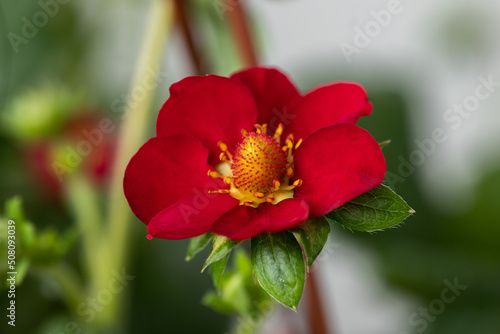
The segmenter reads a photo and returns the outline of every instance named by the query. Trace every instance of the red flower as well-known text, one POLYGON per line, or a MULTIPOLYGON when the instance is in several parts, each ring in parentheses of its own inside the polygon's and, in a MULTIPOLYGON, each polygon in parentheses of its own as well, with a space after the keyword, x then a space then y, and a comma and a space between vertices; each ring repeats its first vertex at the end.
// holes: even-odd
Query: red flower
POLYGON ((355 83, 336 83, 319 87, 302 96, 285 75, 275 69, 251 68, 226 78, 213 75, 189 77, 171 85, 169 98, 159 112, 156 127, 157 136, 146 142, 132 158, 125 172, 124 191, 130 206, 137 217, 147 225, 150 236, 168 239, 180 239, 193 237, 209 231, 237 240, 251 238, 263 232, 276 232, 292 228, 309 218, 324 215, 361 194, 379 185, 383 180, 386 168, 384 157, 378 144, 368 132, 355 125, 359 117, 371 114, 372 107, 363 88, 355 83))

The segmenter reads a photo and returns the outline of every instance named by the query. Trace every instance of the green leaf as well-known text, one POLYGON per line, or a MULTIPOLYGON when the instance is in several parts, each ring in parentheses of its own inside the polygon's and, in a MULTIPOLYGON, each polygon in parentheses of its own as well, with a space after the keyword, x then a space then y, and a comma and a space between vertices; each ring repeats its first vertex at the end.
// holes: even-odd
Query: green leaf
POLYGON ((203 267, 202 272, 210 265, 215 262, 220 260, 228 254, 239 242, 235 241, 223 236, 219 235, 213 234, 212 241, 212 250, 203 267))
POLYGON ((229 253, 227 253, 225 257, 224 257, 220 260, 215 262, 210 265, 210 272, 213 282, 215 289, 217 290, 220 288, 221 278, 226 266, 227 261, 229 257, 229 253))
POLYGON ((212 236, 212 232, 208 232, 206 233, 196 237, 191 238, 190 241, 188 248, 186 257, 186 261, 187 261, 191 260, 194 256, 205 248, 209 241, 212 236))
POLYGON ((213 291, 209 291, 202 299, 202 304, 220 313, 225 314, 230 314, 237 311, 233 305, 228 301, 224 299, 215 292, 213 291))
POLYGON ((17 196, 16 196, 9 199, 5 202, 5 210, 6 218, 16 221, 16 224, 21 224, 25 219, 22 207, 22 201, 21 197, 17 196))
POLYGON ((30 262, 28 258, 24 257, 16 263, 16 273, 17 271, 16 280, 16 286, 20 286, 23 281, 30 268, 30 262))
POLYGON ((362 231, 373 231, 387 228, 396 225, 415 212, 411 207, 409 207, 403 199, 386 186, 380 184, 380 186, 353 199, 337 209, 325 215, 329 219, 344 226, 353 230, 362 231))
POLYGON ((285 231, 277 233, 263 233, 251 239, 251 261, 255 275, 259 283, 265 291, 279 302, 295 311, 302 296, 305 278, 305 268, 302 250, 299 244, 295 238, 290 232, 285 231))
POLYGON ((322 217, 310 218, 300 225, 292 230, 293 233, 297 239, 302 245, 306 256, 307 268, 308 272, 314 261, 321 252, 328 238, 330 231, 330 225, 325 217, 321 216, 322 217))
POLYGON ((234 267, 236 271, 242 274, 242 276, 246 277, 250 277, 253 282, 253 278, 252 265, 250 259, 248 255, 244 250, 238 249, 239 250, 235 251, 234 257, 233 262, 234 260, 234 267))

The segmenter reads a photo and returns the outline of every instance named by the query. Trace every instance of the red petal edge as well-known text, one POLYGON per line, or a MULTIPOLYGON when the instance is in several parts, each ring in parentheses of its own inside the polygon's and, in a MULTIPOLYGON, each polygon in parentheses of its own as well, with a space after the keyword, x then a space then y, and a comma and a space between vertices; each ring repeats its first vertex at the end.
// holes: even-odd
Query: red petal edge
POLYGON ((290 120, 287 116, 291 115, 287 107, 292 101, 300 97, 300 94, 294 85, 285 74, 274 68, 255 67, 235 73, 230 77, 245 84, 250 90, 257 104, 258 114, 257 124, 267 124, 272 133, 278 127, 279 123, 288 124, 290 120))
POLYGON ((151 221, 148 227, 147 231, 154 237, 166 239, 182 239, 194 237, 210 231, 212 225, 217 219, 237 205, 238 201, 226 194, 204 194, 200 193, 196 195, 179 201, 158 213, 151 221))
POLYGON ((295 172, 294 179, 302 179, 302 185, 295 189, 294 197, 304 199, 311 208, 311 217, 321 216, 337 208, 348 201, 374 188, 382 183, 386 169, 386 163, 379 145, 369 132, 355 125, 346 123, 335 125, 319 130, 306 139, 297 150, 294 155, 295 172))
POLYGON ((355 83, 340 82, 328 85, 317 88, 311 91, 298 100, 290 107, 291 115, 291 120, 289 126, 285 127, 284 136, 293 133, 296 139, 305 138, 319 129, 339 123, 356 123, 360 117, 370 115, 372 111, 372 105, 368 100, 366 92, 363 87, 355 83))
POLYGON ((213 190, 220 189, 223 184, 207 176, 207 171, 214 168, 207 164, 208 151, 197 138, 180 135, 163 138, 153 137, 145 143, 131 159, 125 171, 124 180, 124 193, 133 212, 140 220, 146 224, 159 212, 182 198, 192 196, 195 190, 210 186, 213 190))
POLYGON ((264 232, 269 232, 271 233, 286 230, 298 225, 306 220, 309 214, 309 208, 305 201, 293 198, 295 199, 286 199, 275 205, 267 203, 261 204, 258 208, 254 208, 245 206, 237 206, 217 220, 212 227, 213 232, 238 241, 248 239, 264 232))

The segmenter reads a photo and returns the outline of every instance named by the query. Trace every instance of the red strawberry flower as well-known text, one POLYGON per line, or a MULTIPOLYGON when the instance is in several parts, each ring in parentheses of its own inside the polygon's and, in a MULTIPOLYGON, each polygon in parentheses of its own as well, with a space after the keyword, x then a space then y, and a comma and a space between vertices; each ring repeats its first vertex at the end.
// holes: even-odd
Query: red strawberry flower
POLYGON ((265 232, 278 232, 299 225, 308 218, 326 214, 359 195, 381 185, 386 169, 385 160, 378 144, 367 131, 355 125, 360 116, 371 115, 372 107, 363 88, 357 84, 344 82, 323 85, 302 96, 285 75, 276 69, 252 68, 237 73, 228 78, 213 75, 188 77, 172 85, 169 98, 159 112, 156 127, 157 136, 147 141, 131 159, 124 175, 124 192, 130 206, 137 217, 148 226, 149 236, 168 239, 183 239, 197 236, 209 231, 237 240, 244 240, 265 232))

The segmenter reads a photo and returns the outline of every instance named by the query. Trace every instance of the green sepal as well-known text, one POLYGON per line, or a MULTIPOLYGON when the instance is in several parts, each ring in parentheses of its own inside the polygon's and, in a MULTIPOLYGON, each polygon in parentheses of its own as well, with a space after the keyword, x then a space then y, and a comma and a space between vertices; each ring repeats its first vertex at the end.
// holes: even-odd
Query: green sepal
POLYGON ((373 231, 385 229, 396 225, 415 212, 404 200, 388 187, 384 185, 381 185, 365 193, 346 203, 337 209, 325 215, 328 219, 340 224, 350 229, 360 231, 373 231))
POLYGON ((202 269, 202 272, 210 265, 215 262, 220 260, 228 254, 235 246, 239 244, 239 242, 235 241, 223 236, 219 235, 213 234, 212 241, 212 248, 211 252, 204 265, 202 269))
POLYGON ((210 272, 214 286, 216 290, 219 290, 221 281, 221 278, 224 272, 228 258, 229 258, 229 253, 227 253, 223 258, 218 261, 214 262, 210 265, 210 272))
POLYGON ((291 230, 302 246, 306 256, 307 270, 309 270, 314 261, 321 252, 327 241, 330 230, 330 225, 325 217, 321 216, 322 217, 310 218, 303 223, 291 230))
POLYGON ((302 295, 305 278, 305 268, 302 250, 299 244, 291 232, 286 231, 275 233, 263 233, 251 239, 251 261, 254 273, 259 283, 266 292, 279 302, 293 310, 296 310, 302 295))
POLYGON ((379 143, 379 145, 381 149, 385 147, 386 146, 391 143, 391 140, 389 139, 384 141, 383 141, 379 143))
POLYGON ((208 243, 212 236, 212 232, 208 232, 206 233, 196 237, 191 238, 190 241, 188 248, 186 257, 186 261, 190 261, 194 256, 205 248, 208 244, 208 243))

